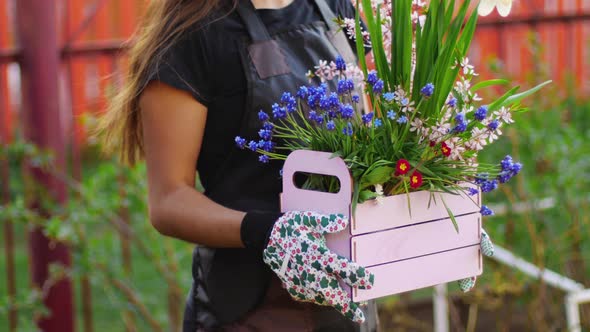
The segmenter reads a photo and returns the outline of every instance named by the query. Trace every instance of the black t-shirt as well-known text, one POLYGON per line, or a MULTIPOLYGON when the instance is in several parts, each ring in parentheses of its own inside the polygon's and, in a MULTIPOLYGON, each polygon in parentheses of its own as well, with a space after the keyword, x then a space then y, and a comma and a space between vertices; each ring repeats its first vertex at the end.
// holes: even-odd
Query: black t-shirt
MULTIPOLYGON (((202 28, 188 33, 171 48, 164 56, 153 76, 154 79, 190 93, 198 101, 208 108, 207 120, 202 147, 198 163, 198 169, 203 185, 207 190, 219 167, 227 157, 230 150, 235 148, 234 138, 239 132, 242 116, 246 105, 247 83, 240 58, 239 49, 240 42, 249 35, 238 13, 234 11, 218 20, 214 20, 202 28)), ((313 0, 294 0, 290 5, 280 9, 258 9, 257 12, 271 35, 294 26, 323 20, 313 0)), ((350 0, 325 0, 336 15, 342 18, 354 18, 356 12, 350 0)), ((313 68, 318 63, 309 63, 309 70, 313 68)), ((350 41, 354 51, 355 47, 354 41, 350 41)), ((213 18, 221 14, 215 13, 213 18)), ((334 59, 322 59, 330 61, 334 59)))

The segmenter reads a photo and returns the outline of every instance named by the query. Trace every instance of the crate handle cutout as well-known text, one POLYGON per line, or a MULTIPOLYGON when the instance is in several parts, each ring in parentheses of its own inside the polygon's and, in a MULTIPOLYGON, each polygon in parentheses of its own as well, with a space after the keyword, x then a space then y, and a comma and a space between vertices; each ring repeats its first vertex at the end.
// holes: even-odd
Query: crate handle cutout
POLYGON ((332 153, 303 150, 298 150, 291 153, 285 161, 283 171, 283 195, 290 197, 304 196, 306 201, 313 201, 334 198, 350 204, 352 191, 352 181, 349 171, 344 162, 341 158, 332 157, 332 153), (293 180, 295 174, 301 172, 336 177, 340 183, 340 191, 337 193, 332 193, 308 190, 297 188, 293 180))

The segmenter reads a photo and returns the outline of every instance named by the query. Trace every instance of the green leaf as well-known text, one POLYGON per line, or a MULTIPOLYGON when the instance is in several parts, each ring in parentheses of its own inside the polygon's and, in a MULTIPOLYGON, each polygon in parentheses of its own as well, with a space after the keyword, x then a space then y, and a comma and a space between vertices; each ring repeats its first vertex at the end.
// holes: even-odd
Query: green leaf
POLYGON ((521 87, 517 86, 511 89, 502 96, 488 106, 489 113, 490 112, 495 111, 501 107, 505 101, 516 93, 516 92, 521 87))
POLYGON ((385 182, 391 178, 391 174, 394 173, 395 169, 389 166, 384 166, 380 167, 377 167, 372 170, 366 174, 361 178, 361 189, 377 184, 381 184, 385 182))
POLYGON ((446 203, 443 196, 441 194, 440 196, 441 200, 447 211, 450 218, 457 233, 458 235, 459 233, 459 227, 456 220, 454 215, 446 203))
POLYGON ((548 80, 526 91, 516 94, 513 95, 504 100, 500 105, 500 107, 509 105, 514 104, 531 95, 535 93, 545 86, 553 82, 549 80, 548 80))
POLYGON ((480 82, 474 85, 470 90, 474 92, 483 88, 484 88, 497 85, 505 85, 509 83, 509 81, 505 79, 490 79, 492 80, 488 80, 480 82))

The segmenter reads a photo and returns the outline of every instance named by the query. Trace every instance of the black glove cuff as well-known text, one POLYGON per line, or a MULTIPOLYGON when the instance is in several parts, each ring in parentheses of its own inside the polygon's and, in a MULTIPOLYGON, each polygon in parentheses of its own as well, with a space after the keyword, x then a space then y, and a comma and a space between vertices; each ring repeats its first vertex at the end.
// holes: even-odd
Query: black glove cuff
POLYGON ((246 248, 255 250, 261 253, 267 246, 274 224, 284 213, 254 210, 248 212, 242 220, 240 232, 242 242, 246 248))

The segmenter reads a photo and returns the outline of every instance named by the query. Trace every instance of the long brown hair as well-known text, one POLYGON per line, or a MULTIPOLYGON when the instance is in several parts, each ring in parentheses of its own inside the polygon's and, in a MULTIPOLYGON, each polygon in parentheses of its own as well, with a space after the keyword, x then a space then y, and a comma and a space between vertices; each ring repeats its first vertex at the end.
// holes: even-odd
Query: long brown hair
MULTIPOLYGON (((141 113, 139 109, 139 98, 148 81, 149 77, 157 67, 166 51, 188 31, 196 28, 215 9, 219 8, 221 4, 228 1, 220 0, 152 0, 135 36, 131 41, 132 45, 129 52, 129 63, 128 74, 125 84, 111 99, 106 113, 102 116, 92 133, 102 139, 104 152, 109 153, 116 152, 122 162, 132 165, 144 156, 141 120, 141 113)), ((235 8, 236 0, 229 1, 235 8)))

